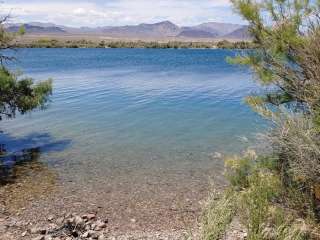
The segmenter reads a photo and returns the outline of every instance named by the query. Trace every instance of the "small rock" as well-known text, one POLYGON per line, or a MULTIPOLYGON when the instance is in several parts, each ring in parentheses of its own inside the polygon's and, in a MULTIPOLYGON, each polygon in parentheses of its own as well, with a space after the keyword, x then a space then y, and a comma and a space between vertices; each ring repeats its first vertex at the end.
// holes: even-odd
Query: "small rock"
POLYGON ((83 238, 89 238, 90 236, 90 232, 88 231, 83 234, 82 235, 83 238))
POLYGON ((31 234, 42 234, 42 235, 46 234, 46 229, 44 228, 40 228, 34 227, 36 228, 31 228, 30 231, 31 234))
POLYGON ((98 228, 106 228, 106 223, 102 221, 98 220, 100 221, 96 221, 98 222, 96 223, 98 228))
POLYGON ((84 220, 79 216, 77 216, 74 218, 74 222, 76 225, 80 225, 79 226, 84 224, 84 220))
POLYGON ((50 216, 46 219, 51 222, 52 221, 54 220, 54 216, 52 215, 48 215, 50 216))
POLYGON ((74 230, 73 232, 72 230, 72 236, 76 238, 80 235, 79 234, 78 232, 74 230))
POLYGON ((132 219, 130 220, 132 223, 136 223, 136 219, 132 219))
POLYGON ((5 232, 8 228, 8 226, 6 225, 0 225, 0 232, 5 232))
POLYGON ((26 231, 22 233, 21 236, 24 237, 27 235, 27 231, 26 231))
POLYGON ((99 237, 96 233, 92 235, 91 238, 94 239, 98 239, 99 237))
POLYGON ((213 157, 211 158, 218 159, 219 159, 223 157, 221 153, 217 152, 213 153, 211 156, 213 157))
POLYGON ((43 236, 40 236, 33 238, 33 240, 45 240, 45 237, 43 236))
POLYGON ((99 236, 98 239, 99 240, 106 240, 106 238, 103 234, 99 236))
POLYGON ((75 219, 73 218, 68 218, 66 221, 67 224, 71 224, 71 225, 75 224, 75 219))
POLYGON ((92 220, 96 218, 96 214, 88 214, 87 217, 89 220, 92 220))
POLYGON ((62 225, 64 221, 64 217, 61 217, 57 219, 56 222, 58 225, 62 225))

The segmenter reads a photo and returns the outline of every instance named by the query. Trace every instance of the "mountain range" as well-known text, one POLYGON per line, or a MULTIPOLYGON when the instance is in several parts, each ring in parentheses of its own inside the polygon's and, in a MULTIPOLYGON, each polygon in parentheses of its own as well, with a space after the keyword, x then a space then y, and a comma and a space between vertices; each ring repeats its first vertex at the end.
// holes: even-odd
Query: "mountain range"
POLYGON ((147 39, 165 39, 169 38, 182 39, 221 39, 244 40, 250 39, 248 31, 248 26, 235 24, 212 22, 205 23, 194 26, 183 26, 181 27, 169 21, 160 22, 151 24, 142 23, 138 25, 116 26, 109 26, 92 28, 88 27, 82 27, 76 28, 53 24, 54 23, 45 23, 35 22, 20 24, 10 24, 6 25, 7 31, 14 32, 18 31, 21 26, 24 26, 26 34, 35 35, 39 34, 62 35, 95 35, 113 38, 138 39, 144 40, 147 39))

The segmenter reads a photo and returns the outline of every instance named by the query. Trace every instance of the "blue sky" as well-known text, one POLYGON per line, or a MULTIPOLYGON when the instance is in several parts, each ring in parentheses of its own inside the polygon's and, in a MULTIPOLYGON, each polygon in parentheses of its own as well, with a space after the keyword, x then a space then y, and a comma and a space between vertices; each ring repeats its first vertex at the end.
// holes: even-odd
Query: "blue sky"
POLYGON ((111 26, 136 24, 143 23, 151 23, 165 20, 169 20, 180 25, 194 25, 205 22, 213 21, 235 23, 243 23, 242 19, 236 14, 233 11, 229 0, 93 0, 91 1, 76 0, 4 0, 1 7, 2 13, 11 12, 13 22, 28 22, 32 21, 49 22, 77 27, 82 26, 104 26, 111 25, 111 26))

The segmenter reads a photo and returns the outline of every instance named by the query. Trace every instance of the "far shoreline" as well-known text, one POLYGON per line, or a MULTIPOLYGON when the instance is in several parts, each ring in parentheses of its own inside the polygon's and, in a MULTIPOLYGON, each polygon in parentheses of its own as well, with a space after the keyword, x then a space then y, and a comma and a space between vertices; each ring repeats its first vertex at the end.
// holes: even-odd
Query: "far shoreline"
POLYGON ((16 48, 74 48, 113 49, 119 48, 124 49, 205 49, 255 49, 255 44, 248 40, 234 41, 226 40, 196 41, 188 41, 174 40, 164 41, 142 40, 125 40, 111 39, 107 40, 91 39, 81 38, 83 39, 67 39, 61 38, 54 36, 42 36, 34 37, 27 38, 22 38, 18 40, 15 44, 16 48))

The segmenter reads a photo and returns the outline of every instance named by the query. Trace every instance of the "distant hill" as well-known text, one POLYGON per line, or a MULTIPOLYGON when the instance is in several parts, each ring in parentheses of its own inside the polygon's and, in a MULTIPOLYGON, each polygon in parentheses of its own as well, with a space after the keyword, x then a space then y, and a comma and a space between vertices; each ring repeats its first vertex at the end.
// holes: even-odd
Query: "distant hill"
POLYGON ((250 35, 249 30, 247 26, 244 26, 230 33, 223 36, 224 38, 229 39, 234 39, 247 40, 251 38, 250 35))
POLYGON ((145 38, 153 38, 172 37, 177 36, 180 32, 180 27, 174 24, 169 21, 164 21, 166 22, 161 22, 153 24, 141 24, 132 26, 114 27, 105 27, 105 29, 103 33, 109 36, 116 37, 124 37, 145 38))
POLYGON ((18 31, 21 25, 25 26, 26 33, 36 35, 36 34, 67 35, 94 35, 102 37, 133 39, 138 39, 142 40, 147 39, 155 39, 153 40, 170 38, 177 39, 181 38, 190 40, 197 39, 230 39, 245 40, 250 39, 248 31, 248 27, 244 25, 212 22, 205 23, 194 26, 185 26, 181 27, 169 21, 160 22, 151 24, 144 23, 139 25, 117 26, 106 26, 93 28, 85 27, 76 28, 58 25, 51 23, 32 22, 23 24, 11 24, 6 26, 9 31, 14 32, 18 31))
POLYGON ((191 29, 186 29, 181 32, 177 35, 177 37, 192 38, 214 38, 218 36, 218 34, 217 33, 213 33, 201 30, 194 29, 190 28, 191 29))
POLYGON ((193 29, 195 29, 208 32, 218 36, 222 36, 230 33, 238 29, 243 27, 243 25, 233 24, 225 23, 211 22, 207 22, 209 23, 205 23, 191 27, 193 29))
POLYGON ((40 26, 28 24, 24 24, 20 25, 14 25, 7 27, 7 30, 10 32, 18 32, 21 27, 22 26, 23 26, 27 34, 59 34, 66 33, 64 30, 56 26, 40 26))

